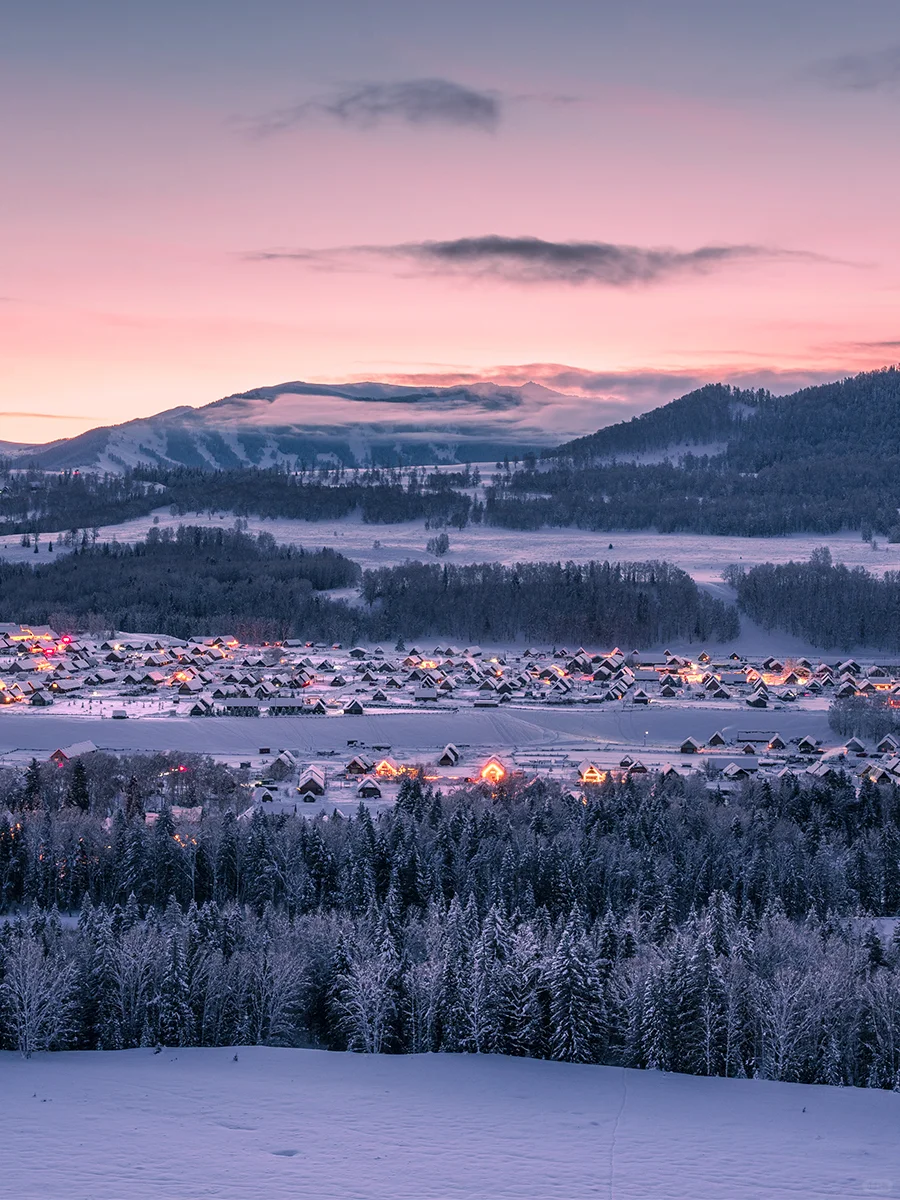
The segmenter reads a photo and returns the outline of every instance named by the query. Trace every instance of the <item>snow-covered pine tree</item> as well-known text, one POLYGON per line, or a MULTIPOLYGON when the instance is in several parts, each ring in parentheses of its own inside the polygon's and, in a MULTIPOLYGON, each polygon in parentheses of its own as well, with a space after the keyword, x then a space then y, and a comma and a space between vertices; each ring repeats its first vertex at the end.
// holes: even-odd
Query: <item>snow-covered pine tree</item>
POLYGON ((606 1014, 601 985, 590 947, 582 931, 582 917, 576 905, 572 911, 558 944, 544 969, 544 976, 549 995, 549 1030, 548 1045, 550 1057, 565 1061, 586 1063, 598 1061, 606 1042, 606 1014))
POLYGON ((185 957, 180 932, 174 928, 168 934, 165 944, 163 973, 160 980, 157 1007, 157 1039, 162 1045, 174 1047, 190 1045, 193 1033, 193 1018, 190 1006, 189 987, 185 957))

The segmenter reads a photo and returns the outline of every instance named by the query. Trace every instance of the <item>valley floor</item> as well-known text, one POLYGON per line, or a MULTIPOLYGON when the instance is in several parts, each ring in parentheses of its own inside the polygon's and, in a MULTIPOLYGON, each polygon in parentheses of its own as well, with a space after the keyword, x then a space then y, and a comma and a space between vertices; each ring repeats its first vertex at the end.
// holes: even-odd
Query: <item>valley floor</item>
MULTIPOLYGON (((815 548, 827 544, 835 561, 863 567, 876 574, 900 568, 900 544, 892 545, 879 538, 875 550, 856 533, 820 534, 750 538, 679 533, 662 535, 651 531, 619 532, 595 532, 571 528, 546 528, 527 532, 490 526, 471 525, 461 531, 447 529, 451 549, 445 560, 452 563, 538 561, 624 561, 667 560, 684 569, 699 582, 718 581, 724 568, 733 563, 751 566, 765 562, 806 561, 815 548)), ((407 560, 436 561, 426 550, 426 541, 434 535, 421 520, 388 525, 368 524, 354 516, 335 521, 246 518, 249 533, 270 532, 278 542, 315 548, 326 545, 359 562, 363 568, 395 565, 407 560)), ((156 516, 159 529, 180 524, 230 528, 235 523, 232 515, 187 514, 174 518, 167 509, 159 509, 155 514, 100 528, 98 540, 131 543, 145 538, 156 516)), ((54 554, 63 548, 58 535, 42 534, 38 556, 21 545, 18 535, 0 536, 0 557, 8 561, 42 562, 49 561, 48 542, 54 542, 54 554)))
POLYGON ((4 1194, 21 1200, 174 1200, 218 1197, 236 1200, 551 1200, 609 1197, 618 1200, 847 1200, 900 1195, 900 1095, 881 1091, 704 1078, 496 1057, 454 1056, 369 1057, 313 1051, 244 1047, 225 1049, 65 1053, 23 1060, 9 1052, 0 1055, 5 1118, 4 1194))

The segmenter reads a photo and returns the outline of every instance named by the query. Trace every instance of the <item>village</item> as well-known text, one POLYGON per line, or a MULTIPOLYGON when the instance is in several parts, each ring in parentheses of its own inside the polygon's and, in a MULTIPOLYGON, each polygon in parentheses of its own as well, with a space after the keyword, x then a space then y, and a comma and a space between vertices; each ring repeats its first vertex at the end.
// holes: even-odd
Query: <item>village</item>
POLYGON ((814 781, 845 771, 859 782, 900 783, 900 737, 837 739, 827 726, 827 707, 834 697, 900 694, 900 664, 878 662, 719 658, 701 650, 694 656, 536 647, 487 651, 478 646, 347 647, 290 641, 273 645, 246 645, 226 633, 184 641, 164 636, 77 637, 51 628, 0 625, 0 764, 21 767, 35 757, 62 762, 97 750, 194 749, 248 773, 251 802, 284 811, 329 812, 392 804, 402 777, 415 772, 441 788, 543 773, 577 789, 635 774, 704 772, 713 788, 735 789, 752 776, 814 781))

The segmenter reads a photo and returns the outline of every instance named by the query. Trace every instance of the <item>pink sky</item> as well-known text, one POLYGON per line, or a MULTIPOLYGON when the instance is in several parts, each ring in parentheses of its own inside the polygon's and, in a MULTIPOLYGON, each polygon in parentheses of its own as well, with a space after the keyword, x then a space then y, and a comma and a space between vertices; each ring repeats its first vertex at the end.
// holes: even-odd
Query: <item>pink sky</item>
MULTIPOLYGON (((845 17, 817 8, 828 29, 808 46, 799 27, 775 53, 703 75, 700 51, 686 40, 672 47, 674 63, 624 22, 604 41, 608 69, 592 71, 574 23, 518 46, 490 62, 476 50, 461 58, 422 34, 389 41, 378 71, 353 39, 346 47, 325 18, 303 33, 296 72, 266 66, 265 45, 278 57, 278 25, 259 20, 260 46, 246 63, 227 38, 190 60, 187 49, 206 45, 197 29, 184 31, 184 63, 162 38, 135 42, 118 26, 76 44, 35 42, 26 16, 6 52, 0 102, 18 115, 0 133, 4 164, 0 296, 0 440, 41 441, 278 381, 497 373, 499 365, 554 363, 600 372, 673 371, 715 378, 749 372, 786 372, 786 383, 885 364, 900 358, 900 263, 895 213, 900 209, 899 93, 888 74, 867 87, 828 86, 815 64, 835 62, 845 44, 845 17), (349 255, 329 264, 253 259, 255 252, 404 246, 493 234, 689 252, 710 245, 763 247, 765 254, 634 284, 508 281, 478 272, 439 275, 405 256, 349 255), (437 78, 495 98, 499 115, 491 132, 451 119, 420 123, 393 113, 362 128, 323 110, 356 82, 437 78), (293 127, 261 138, 247 131, 253 118, 305 101, 313 106, 293 127)), ((865 56, 890 40, 891 9, 872 1, 851 48, 865 56)), ((751 35, 706 26, 700 49, 708 56, 751 35)), ((463 4, 458 36, 478 27, 475 7, 463 4)), ((778 31, 778 9, 763 3, 760 20, 778 31)), ((689 20, 702 16, 700 1, 687 5, 689 20)), ((561 22, 583 8, 563 4, 561 22)))

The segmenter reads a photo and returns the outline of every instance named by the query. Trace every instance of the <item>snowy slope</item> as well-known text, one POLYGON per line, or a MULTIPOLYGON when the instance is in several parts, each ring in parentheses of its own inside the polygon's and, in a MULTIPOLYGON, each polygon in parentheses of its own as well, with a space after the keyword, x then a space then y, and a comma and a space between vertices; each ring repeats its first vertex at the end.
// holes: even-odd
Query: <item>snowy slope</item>
POLYGON ((5 1134, 2 1193, 17 1200, 168 1200, 215 1196, 233 1200, 564 1200, 609 1196, 615 1200, 849 1200, 900 1194, 900 1095, 878 1091, 690 1077, 497 1057, 454 1056, 366 1057, 312 1051, 242 1048, 208 1049, 47 1054, 26 1062, 8 1053, 0 1056, 5 1134))
POLYGON ((607 413, 613 418, 622 414, 622 406, 560 393, 536 384, 505 386, 480 382, 467 386, 411 388, 381 383, 326 385, 290 382, 227 397, 200 408, 184 406, 115 426, 94 429, 76 437, 19 451, 22 459, 50 469, 87 468, 115 471, 141 464, 221 468, 341 461, 347 465, 492 461, 550 445, 567 435, 595 428, 607 413))

